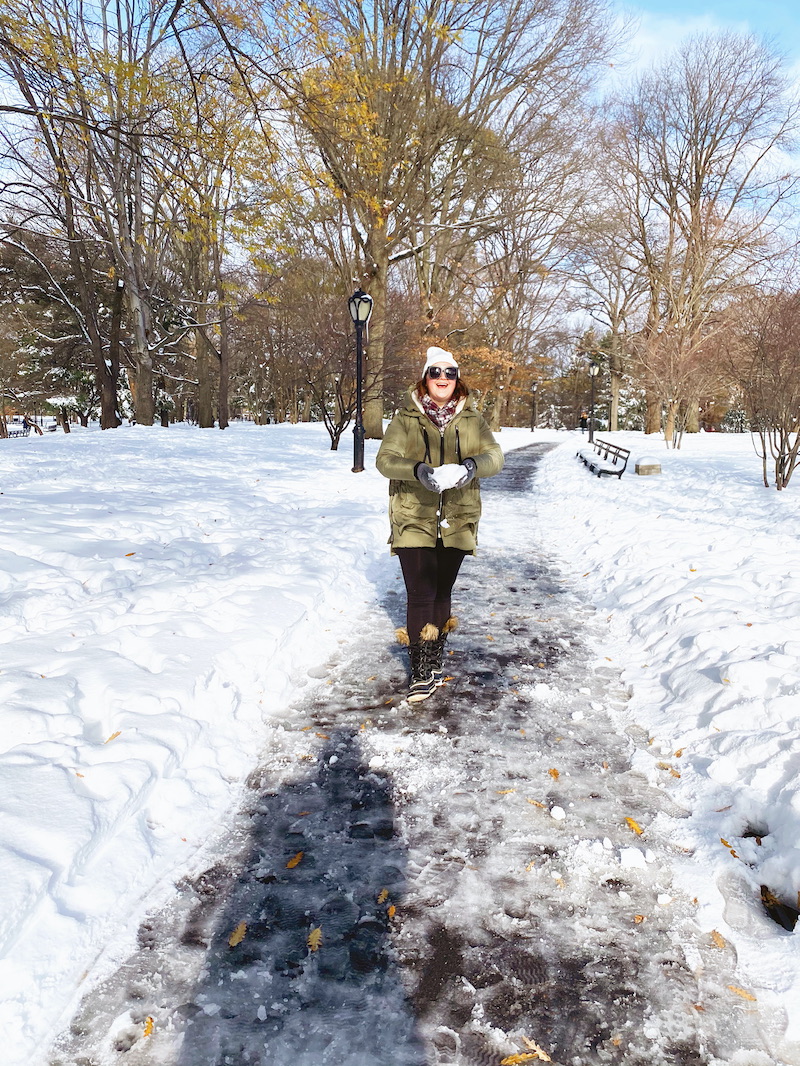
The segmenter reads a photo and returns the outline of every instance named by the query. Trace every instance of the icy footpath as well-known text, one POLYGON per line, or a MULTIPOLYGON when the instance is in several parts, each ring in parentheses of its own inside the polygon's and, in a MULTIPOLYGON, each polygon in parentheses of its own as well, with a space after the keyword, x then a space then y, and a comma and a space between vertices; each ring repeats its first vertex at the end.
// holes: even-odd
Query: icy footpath
POLYGON ((79 995, 86 974, 114 965, 141 918, 142 908, 170 895, 175 872, 183 869, 237 796, 264 738, 264 721, 291 698, 296 662, 314 666, 333 650, 346 626, 346 606, 374 598, 373 569, 385 553, 385 483, 377 476, 354 483, 348 451, 330 453, 321 426, 234 427, 222 434, 176 426, 166 430, 140 427, 4 442, 0 455, 0 556, 2 747, 0 766, 0 1018, 4 1034, 3 1066, 33 1066, 61 1012, 79 995))
POLYGON ((351 615, 346 639, 320 667, 306 671, 307 695, 278 716, 240 812, 197 859, 205 862, 139 930, 139 948, 87 996, 51 1056, 52 1066, 91 1062, 101 1066, 259 1066, 287 1062, 310 1066, 489 1066, 538 1060, 576 1066, 617 1063, 627 1066, 764 1066, 800 1060, 784 1056, 787 1013, 776 999, 759 1000, 737 969, 735 946, 700 917, 696 900, 673 883, 672 864, 687 857, 687 813, 667 787, 654 788, 631 763, 647 736, 629 724, 617 667, 601 652, 604 624, 530 537, 536 501, 530 476, 536 454, 514 453, 503 476, 486 485, 482 552, 465 563, 456 605, 463 623, 451 640, 449 681, 430 700, 412 709, 401 697, 406 667, 391 645, 393 626, 402 621, 403 599, 399 579, 379 601, 351 615))
POLYGON ((614 435, 635 456, 656 454, 663 471, 658 477, 591 478, 575 459, 572 440, 547 457, 540 472, 541 498, 534 529, 554 547, 565 569, 607 622, 603 641, 611 658, 626 665, 622 679, 632 693, 629 714, 647 733, 634 763, 653 784, 663 784, 690 815, 682 836, 693 857, 676 865, 679 882, 699 900, 702 921, 736 946, 741 970, 761 998, 789 1004, 787 1038, 800 1058, 800 927, 785 929, 766 920, 761 891, 797 911, 800 906, 800 649, 797 622, 800 599, 800 481, 780 493, 764 487, 750 435, 709 434, 685 436, 680 451, 668 451, 655 440, 631 433, 614 435))

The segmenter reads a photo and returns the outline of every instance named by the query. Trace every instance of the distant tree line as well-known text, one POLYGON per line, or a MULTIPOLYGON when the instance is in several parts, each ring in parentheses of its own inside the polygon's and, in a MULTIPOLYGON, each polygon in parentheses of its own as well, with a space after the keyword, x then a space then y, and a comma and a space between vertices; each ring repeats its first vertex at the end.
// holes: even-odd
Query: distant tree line
POLYGON ((235 415, 266 421, 324 419, 335 447, 355 408, 354 339, 345 299, 359 285, 374 297, 366 364, 365 427, 372 438, 418 372, 424 347, 437 342, 458 352, 490 424, 576 425, 589 397, 588 362, 600 362, 595 409, 604 427, 663 431, 669 443, 701 428, 754 428, 783 488, 797 452, 796 317, 797 175, 793 157, 799 108, 781 59, 758 39, 738 34, 700 35, 634 78, 611 73, 624 36, 603 0, 371 0, 334 0, 289 6, 270 0, 242 3, 6 0, 0 13, 0 388, 5 412, 41 407, 112 428, 130 416, 144 424, 182 420, 224 428, 235 415))

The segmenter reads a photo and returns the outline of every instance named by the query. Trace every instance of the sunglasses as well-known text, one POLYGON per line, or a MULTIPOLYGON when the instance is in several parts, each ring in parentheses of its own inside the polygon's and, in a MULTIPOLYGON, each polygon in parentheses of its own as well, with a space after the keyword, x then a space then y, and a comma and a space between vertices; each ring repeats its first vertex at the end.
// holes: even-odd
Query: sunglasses
POLYGON ((453 367, 441 368, 434 366, 428 369, 428 376, 433 379, 437 379, 442 375, 449 380, 455 380, 458 376, 458 369, 453 367))

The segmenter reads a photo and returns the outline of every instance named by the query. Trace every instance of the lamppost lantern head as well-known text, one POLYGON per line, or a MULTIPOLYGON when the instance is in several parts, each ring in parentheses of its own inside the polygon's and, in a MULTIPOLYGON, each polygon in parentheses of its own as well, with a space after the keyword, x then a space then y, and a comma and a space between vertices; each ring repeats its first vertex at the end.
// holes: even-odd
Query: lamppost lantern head
POLYGON ((596 377, 600 369, 599 365, 595 362, 591 362, 588 369, 589 374, 593 377, 596 377))
POLYGON ((359 288, 353 294, 348 301, 348 306, 351 317, 353 321, 356 325, 365 325, 369 320, 371 314, 373 303, 372 297, 359 288))

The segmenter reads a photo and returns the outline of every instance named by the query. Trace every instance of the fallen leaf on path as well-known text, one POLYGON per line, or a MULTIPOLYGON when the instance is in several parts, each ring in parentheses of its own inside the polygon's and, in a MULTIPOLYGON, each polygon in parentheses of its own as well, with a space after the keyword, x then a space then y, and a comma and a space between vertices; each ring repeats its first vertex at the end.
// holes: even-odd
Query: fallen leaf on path
POLYGON ((230 947, 234 947, 241 943, 246 935, 247 927, 247 923, 243 921, 239 923, 230 936, 228 942, 230 947))
POLYGON ((551 777, 556 781, 560 777, 560 773, 556 768, 551 768, 548 772, 551 777))
POLYGON ((109 743, 114 740, 121 735, 121 731, 117 731, 110 735, 104 743, 108 744, 109 743))
POLYGON ((287 862, 286 867, 288 869, 292 869, 296 867, 302 860, 305 852, 301 851, 297 853, 287 862))
POLYGON ((551 1062, 552 1061, 549 1055, 533 1041, 523 1035, 522 1039, 527 1048, 535 1053, 539 1057, 541 1061, 551 1062))
POLYGON ((737 995, 746 1000, 755 1002, 757 1001, 757 997, 745 990, 737 986, 727 985, 728 988, 737 995))
POLYGON ((711 939, 715 946, 719 949, 723 949, 726 947, 727 943, 724 937, 716 930, 712 930, 711 934, 711 939))
POLYGON ((625 821, 629 828, 637 835, 643 835, 643 830, 639 824, 632 818, 626 816, 625 821))
POLYGON ((323 935, 321 927, 317 927, 310 932, 307 939, 307 943, 310 951, 315 952, 318 950, 322 943, 323 935))
POLYGON ((145 1020, 145 1024, 143 1034, 144 1037, 148 1037, 151 1036, 154 1030, 154 1020, 152 1016, 147 1016, 145 1020))
POLYGON ((388 899, 389 895, 388 889, 382 889, 377 898, 377 903, 380 904, 384 903, 388 899))

